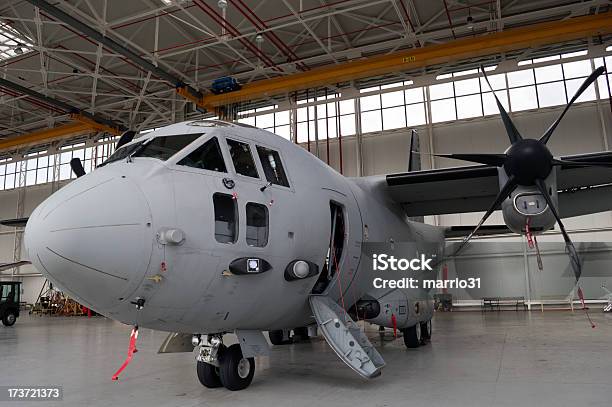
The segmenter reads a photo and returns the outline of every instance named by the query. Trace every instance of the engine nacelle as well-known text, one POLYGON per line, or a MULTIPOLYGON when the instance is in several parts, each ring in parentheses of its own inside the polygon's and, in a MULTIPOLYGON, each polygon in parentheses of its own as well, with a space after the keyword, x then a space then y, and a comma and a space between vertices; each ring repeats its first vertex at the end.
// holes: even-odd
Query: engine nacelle
POLYGON ((367 296, 356 303, 348 312, 356 319, 364 319, 369 322, 377 325, 391 328, 395 325, 398 329, 402 329, 411 326, 420 321, 427 320, 431 318, 433 311, 433 301, 425 299, 412 298, 405 290, 393 290, 385 293, 381 296, 376 295, 377 299, 373 297, 367 296))
MULTIPOLYGON (((529 218, 529 229, 532 234, 539 234, 552 228, 556 221, 545 199, 536 186, 525 186, 519 185, 501 205, 502 212, 505 224, 515 233, 526 234, 526 225, 529 218)), ((545 181, 550 195, 554 204, 558 209, 558 198, 556 176, 556 171, 553 169, 545 181)), ((499 175, 500 186, 504 185, 508 178, 503 168, 499 168, 499 175)))

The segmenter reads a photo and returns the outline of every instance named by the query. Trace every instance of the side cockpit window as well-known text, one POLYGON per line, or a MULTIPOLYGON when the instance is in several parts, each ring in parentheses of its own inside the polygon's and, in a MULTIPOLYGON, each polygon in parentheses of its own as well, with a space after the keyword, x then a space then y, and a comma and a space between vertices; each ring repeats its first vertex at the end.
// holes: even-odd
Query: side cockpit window
POLYGON ((274 150, 261 146, 257 146, 257 150, 267 181, 273 184, 289 187, 289 183, 278 152, 274 150))
POLYGON ((235 243, 237 239, 238 230, 237 228, 238 220, 236 200, 230 195, 218 193, 214 193, 213 197, 215 224, 215 238, 217 242, 224 243, 235 243))
POLYGON ((230 154, 236 173, 242 175, 255 178, 259 177, 249 145, 245 143, 230 139, 227 139, 230 154))
POLYGON ((267 207, 264 205, 250 202, 246 204, 246 224, 247 222, 246 239, 247 245, 257 247, 263 247, 267 245, 269 232, 268 211, 267 207))
POLYGON ((221 172, 227 172, 217 137, 213 137, 184 158, 180 160, 177 164, 180 165, 207 170, 221 172))

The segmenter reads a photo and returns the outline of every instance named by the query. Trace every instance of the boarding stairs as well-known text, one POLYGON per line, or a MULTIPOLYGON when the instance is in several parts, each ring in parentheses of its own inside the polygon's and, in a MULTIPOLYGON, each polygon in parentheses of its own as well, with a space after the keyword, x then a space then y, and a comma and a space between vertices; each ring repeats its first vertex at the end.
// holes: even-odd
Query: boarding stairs
POLYGON ((370 342, 365 334, 351 318, 346 311, 331 298, 326 295, 311 295, 309 299, 310 305, 319 328, 330 346, 340 358, 344 362, 356 372, 366 378, 375 378, 381 374, 381 370, 385 365, 383 358, 370 342))

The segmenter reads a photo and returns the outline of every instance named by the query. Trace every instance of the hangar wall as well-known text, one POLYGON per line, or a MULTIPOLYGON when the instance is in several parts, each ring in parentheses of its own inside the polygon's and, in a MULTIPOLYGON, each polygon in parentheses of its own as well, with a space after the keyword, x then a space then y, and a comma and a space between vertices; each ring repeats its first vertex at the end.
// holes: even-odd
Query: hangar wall
MULTIPOLYGON (((567 265, 567 259, 558 245, 544 255, 545 272, 537 272, 533 255, 529 256, 529 280, 526 279, 523 251, 524 242, 517 238, 507 238, 500 241, 511 241, 514 248, 499 246, 489 247, 487 256, 471 257, 467 267, 464 262, 457 267, 457 274, 477 272, 483 276, 483 288, 477 296, 524 296, 535 301, 543 295, 551 296, 567 294, 571 286, 571 276, 557 278, 567 265), (517 249, 519 255, 507 255, 507 251, 517 249)), ((498 115, 418 127, 422 152, 503 152, 509 145, 500 119, 498 115)), ((551 142, 553 154, 574 154, 605 150, 612 142, 612 119, 607 111, 610 107, 607 100, 579 103, 568 113, 551 142)), ((406 171, 408 157, 410 128, 361 135, 363 175, 372 175, 406 171)), ((597 214, 569 219, 564 223, 576 242, 612 242, 612 212, 597 214)), ((538 137, 560 113, 562 107, 556 107, 510 114, 524 136, 538 137)), ((585 262, 584 294, 590 299, 602 296, 601 284, 611 278, 600 275, 603 269, 612 269, 612 256, 601 257, 601 253, 611 253, 612 248, 600 247, 598 257, 589 267, 590 259, 585 262)), ((344 175, 353 176, 358 174, 359 163, 356 137, 347 137, 342 139, 344 175)), ((26 187, 24 212, 26 216, 51 193, 51 183, 26 187)), ((483 214, 471 213, 467 214, 429 217, 425 221, 439 225, 475 225, 483 214)), ((0 218, 14 218, 17 210, 18 192, 14 189, 0 192, 0 218)), ((15 232, 10 228, 0 226, 0 261, 6 262, 13 259, 15 232)), ((24 277, 24 301, 34 302, 44 281, 43 277, 24 277)), ((339 168, 337 139, 330 139, 330 165, 339 168)), ((436 158, 433 162, 435 168, 465 164, 457 161, 436 158)), ((454 290, 457 299, 468 301, 475 297, 464 290, 454 290)), ((432 157, 425 154, 421 156, 423 169, 432 167, 432 157)), ((541 241, 562 241, 555 231, 542 237, 541 241)), ((20 269, 21 274, 37 273, 31 265, 20 269)), ((501 214, 497 213, 491 217, 490 223, 502 223, 501 214)), ((320 148, 321 158, 325 161, 326 148, 320 148)), ((450 277, 455 271, 455 265, 450 265, 450 277)))
MULTIPOLYGON (((559 300, 571 291, 574 280, 559 232, 553 230, 540 238, 544 270, 539 272, 533 250, 527 253, 528 262, 526 267, 524 250, 526 243, 523 238, 481 238, 476 240, 484 243, 476 245, 477 255, 465 255, 465 260, 449 264, 449 278, 481 275, 483 287, 480 291, 449 290, 455 298, 466 303, 488 296, 522 296, 535 302, 559 300)), ((470 119, 418 127, 421 152, 452 153, 482 152, 487 153, 503 152, 509 144, 499 115, 484 118, 470 119)), ((582 285, 585 296, 592 299, 602 298, 604 293, 600 286, 606 282, 612 288, 612 244, 594 244, 598 242, 612 242, 612 211, 566 219, 563 223, 577 245, 584 262, 582 285)), ((608 150, 612 142, 612 120, 608 100, 580 103, 571 109, 557 129, 549 144, 554 155, 577 154, 608 150)), ((410 128, 362 136, 363 174, 370 175, 403 172, 407 169, 410 135, 410 128)), ((562 106, 510 114, 517 128, 526 137, 538 138, 562 112, 562 106)), ((427 217, 426 222, 441 225, 476 225, 483 214, 473 213, 427 217)), ((344 174, 354 176, 359 172, 355 137, 343 141, 344 174)), ((422 169, 469 165, 459 161, 433 157, 422 154, 422 169)), ((330 165, 339 168, 337 143, 334 138, 330 143, 330 165)), ((501 212, 495 212, 486 224, 503 224, 501 212)), ((325 149, 321 149, 322 159, 326 160, 325 149)))
MULTIPOLYGON (((35 274, 34 276, 21 277, 16 281, 22 281, 22 300, 32 304, 36 299, 40 291, 45 280, 32 265, 29 265, 20 267, 19 273, 24 275, 35 274)), ((29 216, 34 209, 51 194, 51 184, 45 184, 27 187, 24 197, 24 216, 29 216)), ((0 262, 9 262, 13 261, 13 257, 15 240, 15 233, 20 233, 11 228, 0 225, 0 262)), ((18 190, 13 189, 0 192, 0 219, 6 219, 15 218, 17 212, 18 194, 18 190)), ((22 245, 22 250, 23 258, 27 258, 25 251, 22 245)), ((2 273, 10 276, 11 270, 2 273)))

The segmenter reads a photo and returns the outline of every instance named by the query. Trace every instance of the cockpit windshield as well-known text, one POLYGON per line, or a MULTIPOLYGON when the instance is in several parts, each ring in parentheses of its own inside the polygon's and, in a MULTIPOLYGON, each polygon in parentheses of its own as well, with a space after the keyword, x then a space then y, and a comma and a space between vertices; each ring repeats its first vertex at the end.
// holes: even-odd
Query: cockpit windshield
POLYGON ((152 139, 139 142, 123 147, 114 152, 103 165, 124 159, 129 156, 136 157, 145 157, 154 158, 165 161, 189 145, 201 136, 201 132, 196 134, 177 135, 167 136, 160 136, 152 139))
POLYGON ((121 160, 126 158, 137 150, 143 145, 143 141, 139 142, 122 147, 114 152, 107 160, 100 165, 101 166, 105 165, 109 163, 121 160))

